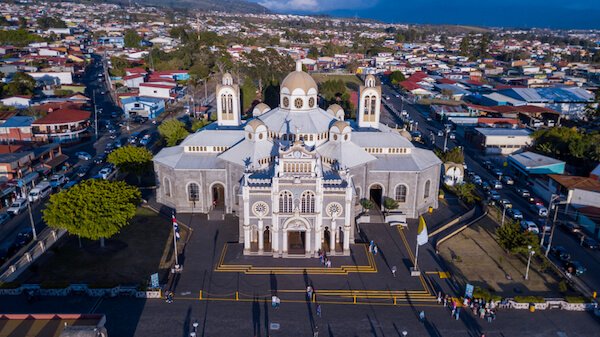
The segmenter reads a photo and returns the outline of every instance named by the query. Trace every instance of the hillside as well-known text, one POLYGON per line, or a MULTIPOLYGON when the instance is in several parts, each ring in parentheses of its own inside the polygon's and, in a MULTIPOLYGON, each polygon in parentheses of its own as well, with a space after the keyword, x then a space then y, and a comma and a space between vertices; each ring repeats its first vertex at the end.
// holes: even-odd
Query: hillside
MULTIPOLYGON (((244 0, 165 0, 138 0, 134 3, 163 7, 197 9, 205 11, 218 11, 229 12, 252 13, 267 13, 270 11, 261 5, 244 0)), ((127 0, 119 1, 113 2, 127 2, 127 0)))

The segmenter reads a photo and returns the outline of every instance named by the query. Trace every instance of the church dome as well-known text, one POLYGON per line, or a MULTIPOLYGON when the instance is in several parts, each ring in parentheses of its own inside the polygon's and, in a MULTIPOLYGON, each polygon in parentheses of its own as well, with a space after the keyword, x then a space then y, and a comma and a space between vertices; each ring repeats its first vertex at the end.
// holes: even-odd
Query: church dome
POLYGON ((256 117, 257 117, 267 112, 272 109, 266 104, 261 102, 254 107, 253 112, 253 116, 256 117))
POLYGON ((344 114, 345 114, 343 109, 340 105, 336 104, 333 104, 328 107, 327 112, 337 119, 340 120, 344 120, 344 114))
POLYGON ((245 127, 255 133, 260 126, 265 126, 266 129, 266 127, 265 125, 260 119, 256 118, 251 120, 247 123, 247 126, 245 127))
POLYGON ((298 89, 302 90, 306 96, 312 88, 316 94, 318 87, 315 81, 310 75, 302 70, 302 64, 299 60, 296 65, 296 71, 293 72, 287 75, 281 84, 281 88, 287 88, 289 93, 294 93, 294 90, 298 89))

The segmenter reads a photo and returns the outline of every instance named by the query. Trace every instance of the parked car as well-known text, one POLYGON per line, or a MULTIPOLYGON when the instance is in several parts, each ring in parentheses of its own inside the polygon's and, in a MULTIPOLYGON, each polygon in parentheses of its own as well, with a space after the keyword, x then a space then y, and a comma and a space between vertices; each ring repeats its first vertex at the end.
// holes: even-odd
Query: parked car
POLYGON ((514 185, 514 181, 513 178, 507 175, 503 175, 501 180, 504 184, 509 185, 514 185))
POLYGON ((491 186, 489 182, 485 181, 483 181, 482 184, 482 188, 486 191, 487 191, 491 190, 491 186))
POLYGON ((530 203, 536 206, 544 206, 544 202, 540 199, 538 198, 534 198, 530 200, 530 203))
POLYGON ((539 216, 543 217, 547 217, 548 215, 548 210, 543 206, 539 205, 535 205, 534 208, 534 209, 539 216))
POLYGON ((28 198, 29 202, 36 202, 34 201, 40 200, 50 195, 52 191, 52 187, 50 183, 47 181, 42 181, 33 188, 29 193, 28 198))
POLYGON ((492 171, 495 176, 499 177, 503 176, 503 171, 499 169, 493 169, 492 171))
POLYGON ((91 160, 92 158, 92 157, 89 153, 82 151, 80 151, 75 154, 78 159, 85 160, 91 160))
POLYGON ((493 182, 492 180, 492 187, 495 189, 502 189, 503 187, 502 183, 498 180, 494 180, 493 182))
POLYGON ((1 213, 0 214, 0 225, 2 225, 9 221, 10 219, 10 215, 8 213, 4 212, 3 212, 1 213))
POLYGON ((523 219, 523 215, 521 211, 517 209, 513 208, 509 208, 507 211, 507 214, 513 219, 517 220, 521 220, 523 219))
POLYGON ((114 144, 112 143, 108 143, 105 148, 104 152, 106 153, 104 154, 108 154, 111 153, 114 149, 114 144))
POLYGON ((520 222, 520 224, 521 228, 525 231, 528 231, 537 234, 539 234, 539 230, 538 226, 532 221, 524 220, 520 222))
POLYGON ((13 245, 15 245, 19 248, 17 250, 26 245, 30 242, 32 241, 33 237, 31 232, 22 232, 18 233, 14 243, 13 245))
POLYGON ((481 185, 483 182, 480 176, 476 175, 475 174, 472 178, 472 182, 477 185, 481 185))
POLYGON ((517 188, 516 193, 517 191, 517 194, 524 198, 529 198, 531 195, 529 191, 529 190, 522 188, 517 188))
POLYGON ((493 190, 490 190, 488 193, 489 196, 491 200, 498 201, 502 198, 501 197, 500 195, 497 191, 493 190))
POLYGON ((437 136, 439 137, 443 137, 444 135, 444 131, 442 130, 438 130, 437 132, 437 136))
POLYGON ((485 160, 482 164, 486 169, 491 170, 493 169, 493 165, 491 161, 487 160, 485 160))
POLYGON ((88 165, 82 165, 77 169, 76 174, 80 178, 85 176, 90 169, 90 166, 88 165))
POLYGON ((582 229, 580 225, 574 222, 570 221, 565 221, 567 222, 561 222, 560 224, 563 229, 568 232, 572 234, 582 233, 582 229))
POLYGON ((62 186, 67 181, 65 176, 62 174, 54 174, 56 175, 52 175, 50 179, 50 184, 52 188, 56 188, 62 186))
POLYGON ((145 134, 142 139, 139 141, 140 145, 145 146, 146 146, 150 143, 151 139, 151 135, 149 134, 145 134))
POLYGON ((500 204, 502 208, 506 208, 507 209, 512 208, 512 204, 510 200, 506 199, 502 199, 501 201, 500 199, 500 204))
POLYGON ((449 139, 453 140, 456 139, 456 134, 454 132, 450 132, 449 135, 449 139))
POLYGON ((103 153, 101 154, 100 154, 94 159, 94 163, 98 165, 104 163, 105 159, 106 161, 107 155, 103 153))
POLYGON ((71 180, 63 186, 63 190, 64 188, 65 190, 70 188, 79 183, 79 179, 73 179, 75 180, 71 180))
POLYGON ((580 276, 586 272, 588 270, 578 261, 567 261, 569 262, 565 262, 565 271, 571 275, 580 276))
POLYGON ((571 255, 570 254, 564 247, 560 246, 552 246, 551 249, 551 253, 555 256, 561 261, 566 262, 564 261, 568 261, 571 259, 571 255))
POLYGON ((28 201, 24 198, 19 198, 13 202, 11 206, 7 209, 7 213, 11 214, 11 215, 15 216, 21 213, 26 210, 28 205, 28 201))
POLYGON ((581 242, 582 246, 587 248, 595 250, 599 248, 600 245, 598 241, 588 236, 584 236, 581 242))
POLYGON ((115 147, 118 148, 122 147, 122 143, 120 139, 116 139, 113 144, 114 144, 115 147))
POLYGON ((98 177, 102 179, 108 179, 109 175, 112 173, 112 169, 109 167, 105 167, 101 169, 98 174, 98 177))

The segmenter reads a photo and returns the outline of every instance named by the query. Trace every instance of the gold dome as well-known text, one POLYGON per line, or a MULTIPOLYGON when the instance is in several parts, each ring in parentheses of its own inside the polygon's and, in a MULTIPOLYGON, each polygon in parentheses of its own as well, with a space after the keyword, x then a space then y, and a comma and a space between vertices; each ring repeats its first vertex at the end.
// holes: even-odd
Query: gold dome
POLYGON ((281 88, 287 88, 291 95, 295 89, 299 89, 303 90, 304 94, 308 94, 309 90, 314 88, 315 94, 318 90, 318 86, 314 79, 307 73, 302 70, 302 64, 299 60, 296 65, 296 71, 292 72, 286 76, 281 85, 281 88))

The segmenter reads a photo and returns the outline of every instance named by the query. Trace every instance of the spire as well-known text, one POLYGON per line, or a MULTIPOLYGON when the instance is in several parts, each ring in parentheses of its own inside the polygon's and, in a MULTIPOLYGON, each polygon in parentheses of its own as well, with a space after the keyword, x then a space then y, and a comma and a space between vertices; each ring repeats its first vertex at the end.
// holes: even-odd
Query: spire
POLYGON ((302 62, 301 60, 297 60, 296 63, 296 71, 302 71, 302 62))

